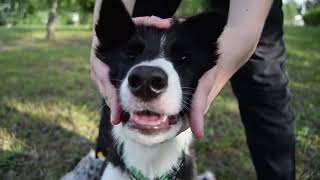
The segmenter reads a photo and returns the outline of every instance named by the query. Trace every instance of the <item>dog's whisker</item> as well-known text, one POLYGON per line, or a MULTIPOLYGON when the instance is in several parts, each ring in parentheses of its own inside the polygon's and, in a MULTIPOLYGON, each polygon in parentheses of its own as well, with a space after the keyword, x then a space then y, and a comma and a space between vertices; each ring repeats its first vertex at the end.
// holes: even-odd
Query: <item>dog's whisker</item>
POLYGON ((186 99, 182 100, 182 102, 188 105, 192 105, 190 104, 191 102, 191 100, 184 100, 186 99))
POLYGON ((191 111, 191 109, 188 105, 183 103, 183 107, 181 108, 186 109, 189 111, 191 111))
POLYGON ((194 95, 191 93, 181 93, 184 95, 194 95))
POLYGON ((110 77, 110 80, 121 82, 123 81, 119 79, 111 79, 110 77))
POLYGON ((189 111, 191 111, 191 108, 190 108, 186 106, 183 108, 189 111))
POLYGON ((191 93, 193 92, 186 91, 181 92, 184 93, 191 93))
POLYGON ((195 88, 189 87, 183 87, 183 86, 180 88, 185 89, 191 89, 195 90, 195 88))
POLYGON ((108 105, 106 104, 102 105, 98 110, 99 113, 105 106, 106 106, 108 105))
POLYGON ((190 101, 186 100, 182 100, 182 103, 189 105, 190 105, 190 101))
POLYGON ((188 109, 186 110, 191 111, 191 107, 185 104, 183 104, 183 109, 188 109))

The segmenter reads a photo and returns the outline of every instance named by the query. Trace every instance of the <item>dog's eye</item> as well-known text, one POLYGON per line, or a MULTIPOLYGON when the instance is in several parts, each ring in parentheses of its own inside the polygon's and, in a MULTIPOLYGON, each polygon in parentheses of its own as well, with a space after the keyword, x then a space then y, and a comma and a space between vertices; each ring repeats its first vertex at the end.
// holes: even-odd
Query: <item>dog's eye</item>
POLYGON ((185 55, 184 55, 180 57, 179 61, 184 61, 188 60, 188 57, 185 55))
POLYGON ((178 62, 185 62, 189 60, 191 56, 190 53, 186 52, 181 53, 178 57, 178 62))
POLYGON ((138 56, 139 52, 134 51, 130 50, 127 50, 126 53, 127 57, 131 60, 133 60, 138 56))
POLYGON ((174 43, 171 48, 171 53, 174 58, 175 58, 178 63, 182 63, 188 61, 191 57, 191 51, 188 50, 189 48, 185 46, 186 45, 180 42, 178 43, 174 43))
POLYGON ((124 50, 126 56, 131 60, 132 60, 136 59, 137 56, 142 53, 143 49, 144 49, 144 45, 143 43, 139 43, 135 42, 136 43, 130 43, 124 50))

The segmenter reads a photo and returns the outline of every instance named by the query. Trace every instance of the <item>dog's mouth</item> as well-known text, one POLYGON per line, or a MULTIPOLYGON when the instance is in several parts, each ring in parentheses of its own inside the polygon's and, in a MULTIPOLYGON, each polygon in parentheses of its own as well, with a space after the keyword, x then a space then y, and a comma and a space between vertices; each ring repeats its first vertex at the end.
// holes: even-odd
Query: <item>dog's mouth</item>
POLYGON ((177 123, 177 116, 174 115, 170 116, 151 111, 147 110, 142 110, 144 111, 139 111, 130 113, 130 117, 128 122, 128 126, 135 129, 139 130, 141 133, 146 134, 152 134, 166 131, 170 129, 171 125, 173 125, 177 123))

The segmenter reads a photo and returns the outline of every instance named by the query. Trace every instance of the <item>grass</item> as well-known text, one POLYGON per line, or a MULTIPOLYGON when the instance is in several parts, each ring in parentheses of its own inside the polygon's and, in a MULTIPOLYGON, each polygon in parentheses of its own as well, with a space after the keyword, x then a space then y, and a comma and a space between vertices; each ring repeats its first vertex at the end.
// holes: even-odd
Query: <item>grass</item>
MULTIPOLYGON (((18 27, 11 29, 0 28, 0 75, 1 79, 0 88, 0 177, 7 179, 57 179, 76 164, 81 157, 94 147, 99 117, 100 98, 96 89, 90 78, 89 62, 90 30, 86 28, 75 29, 71 28, 65 28, 59 29, 56 41, 44 41, 45 33, 41 28, 18 27)), ((297 153, 297 179, 302 180, 316 179, 320 178, 320 87, 320 30, 316 28, 287 27, 285 36, 287 47, 287 67, 290 78, 290 86, 293 96, 293 104, 296 114, 297 153)), ((198 169, 203 170, 210 168, 215 171, 219 179, 225 180, 244 179, 242 180, 255 179, 254 169, 250 160, 242 125, 239 115, 236 101, 228 85, 217 99, 207 115, 206 122, 206 137, 195 144, 197 156, 198 169)))

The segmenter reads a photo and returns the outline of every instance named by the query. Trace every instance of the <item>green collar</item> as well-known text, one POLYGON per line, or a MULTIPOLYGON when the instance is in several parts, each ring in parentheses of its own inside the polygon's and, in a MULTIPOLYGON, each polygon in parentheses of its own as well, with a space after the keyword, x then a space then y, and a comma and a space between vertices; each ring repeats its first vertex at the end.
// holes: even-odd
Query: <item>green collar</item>
MULTIPOLYGON (((123 144, 116 146, 117 152, 121 160, 124 164, 126 168, 126 170, 130 178, 130 180, 150 180, 150 179, 144 176, 141 171, 140 171, 134 167, 128 167, 125 165, 125 161, 123 158, 123 144)), ((183 165, 184 157, 185 157, 185 153, 183 152, 182 156, 179 159, 179 166, 176 168, 174 168, 169 172, 154 179, 152 180, 176 180, 176 176, 177 176, 179 171, 183 165)))

